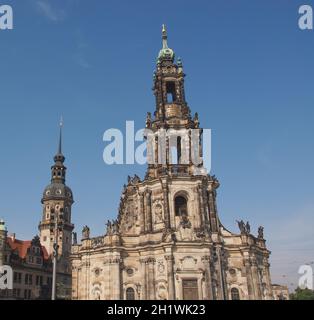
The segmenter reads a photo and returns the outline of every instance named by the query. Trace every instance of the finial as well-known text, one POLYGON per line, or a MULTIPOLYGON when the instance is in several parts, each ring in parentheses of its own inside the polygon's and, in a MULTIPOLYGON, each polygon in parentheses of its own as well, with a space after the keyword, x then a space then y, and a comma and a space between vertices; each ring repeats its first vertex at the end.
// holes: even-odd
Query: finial
POLYGON ((63 118, 61 115, 60 119, 59 128, 60 126, 59 141, 58 150, 58 154, 62 154, 62 132, 63 122, 63 118))
POLYGON ((165 24, 163 24, 162 27, 162 35, 163 49, 167 49, 168 48, 167 41, 167 33, 165 24))

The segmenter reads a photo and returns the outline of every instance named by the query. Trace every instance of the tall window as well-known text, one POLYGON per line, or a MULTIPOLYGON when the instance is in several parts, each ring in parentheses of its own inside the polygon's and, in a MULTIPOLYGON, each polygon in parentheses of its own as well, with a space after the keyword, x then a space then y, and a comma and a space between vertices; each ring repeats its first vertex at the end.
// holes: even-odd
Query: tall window
POLYGON ((181 137, 178 137, 177 140, 177 164, 180 164, 181 160, 181 137))
POLYGON ((188 215, 187 208, 187 201, 185 197, 181 196, 177 196, 175 199, 175 215, 177 216, 188 215))
POLYGON ((128 289, 127 287, 126 294, 126 300, 135 300, 135 292, 133 288, 129 287, 128 289))
POLYGON ((231 300, 240 300, 240 297, 239 290, 235 288, 232 288, 231 291, 231 300))

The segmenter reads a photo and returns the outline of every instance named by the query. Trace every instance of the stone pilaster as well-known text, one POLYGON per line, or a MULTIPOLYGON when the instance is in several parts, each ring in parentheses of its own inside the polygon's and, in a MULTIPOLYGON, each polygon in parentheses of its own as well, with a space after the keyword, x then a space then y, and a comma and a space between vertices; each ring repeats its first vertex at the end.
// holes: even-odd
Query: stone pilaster
POLYGON ((83 287, 83 291, 82 289, 83 294, 82 295, 80 294, 78 295, 82 298, 79 299, 86 300, 90 300, 90 273, 91 275, 90 268, 90 264, 89 260, 86 260, 81 263, 81 272, 82 276, 81 278, 82 284, 81 282, 80 287, 83 287))
POLYGON ((171 300, 175 300, 176 298, 175 288, 174 273, 174 259, 173 255, 166 255, 165 258, 167 262, 167 272, 168 290, 168 299, 171 300))
POLYGON ((264 264, 265 281, 266 285, 267 293, 266 299, 271 300, 273 299, 272 289, 270 273, 269 267, 270 269, 270 264, 268 263, 267 258, 264 258, 263 266, 264 264))
POLYGON ((151 199, 151 190, 147 190, 145 194, 145 198, 146 216, 146 230, 147 232, 151 232, 152 230, 152 216, 151 199))
POLYGON ((210 256, 203 256, 202 259, 203 265, 204 263, 205 276, 206 294, 204 298, 206 300, 213 300, 213 294, 212 279, 211 275, 210 260, 211 262, 210 256))
POLYGON ((248 257, 244 259, 244 263, 246 271, 246 275, 248 291, 249 300, 254 300, 254 292, 255 292, 253 280, 251 270, 251 263, 249 258, 248 257))
POLYGON ((142 294, 142 298, 143 300, 147 300, 148 298, 148 289, 147 285, 148 281, 148 272, 147 263, 146 259, 140 259, 140 261, 142 269, 142 277, 143 281, 142 294))
POLYGON ((261 285, 260 276, 258 270, 257 262, 255 257, 252 257, 251 260, 251 269, 252 277, 254 288, 254 299, 261 299, 261 285))
POLYGON ((205 187, 203 187, 202 190, 203 201, 204 211, 204 217, 205 225, 208 226, 209 224, 209 209, 208 202, 207 191, 205 187))
POLYGON ((203 194, 202 189, 202 187, 200 186, 198 186, 198 191, 199 207, 200 224, 201 227, 204 227, 204 206, 202 194, 203 194))
POLYGON ((220 290, 219 295, 219 299, 222 300, 227 300, 228 298, 227 292, 226 289, 225 272, 224 269, 224 263, 222 260, 222 251, 220 247, 216 247, 217 264, 218 280, 220 290))
POLYGON ((112 258, 110 262, 111 266, 111 270, 110 274, 112 278, 112 299, 115 300, 120 300, 121 298, 121 269, 120 265, 122 261, 119 257, 115 258, 112 258))
POLYGON ((208 193, 209 197, 208 199, 209 213, 210 219, 211 231, 214 232, 218 232, 218 229, 216 216, 215 201, 214 196, 212 191, 209 191, 208 193))
POLYGON ((155 300, 155 262, 156 262, 155 258, 149 258, 147 259, 148 269, 148 296, 149 300, 155 300))
POLYGON ((167 184, 166 184, 162 186, 163 190, 164 208, 164 213, 165 225, 166 229, 172 228, 171 227, 170 221, 169 206, 169 201, 168 196, 169 192, 167 184))
POLYGON ((139 193, 140 209, 139 216, 140 228, 140 232, 143 233, 145 232, 145 216, 144 199, 144 193, 142 192, 139 193))

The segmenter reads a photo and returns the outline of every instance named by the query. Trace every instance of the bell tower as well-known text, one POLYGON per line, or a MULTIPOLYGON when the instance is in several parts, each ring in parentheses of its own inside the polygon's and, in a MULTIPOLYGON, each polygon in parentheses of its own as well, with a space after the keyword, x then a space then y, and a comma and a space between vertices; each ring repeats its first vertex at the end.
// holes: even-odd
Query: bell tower
POLYGON ((154 72, 153 89, 156 100, 155 122, 156 127, 179 126, 188 127, 192 126, 191 120, 190 111, 185 99, 184 80, 185 75, 183 71, 182 61, 179 57, 175 62, 175 54, 173 50, 168 47, 166 26, 163 24, 162 31, 162 48, 159 52, 157 62, 156 71, 154 72))
POLYGON ((153 91, 155 96, 156 108, 153 118, 148 112, 146 122, 146 127, 151 135, 147 135, 148 163, 147 178, 157 178, 161 176, 174 173, 179 174, 191 175, 197 172, 203 174, 202 148, 201 142, 202 136, 202 131, 199 127, 199 122, 197 112, 192 119, 190 109, 186 101, 184 83, 185 76, 181 59, 175 60, 175 54, 173 50, 168 47, 168 38, 165 25, 162 26, 162 48, 159 52, 157 59, 156 68, 153 78, 153 91), (199 159, 197 163, 192 159, 199 159))
POLYGON ((64 164, 65 158, 62 152, 62 128, 63 124, 61 120, 60 125, 59 142, 57 152, 54 158, 54 164, 51 168, 51 183, 45 188, 41 202, 43 206, 42 218, 39 227, 41 244, 45 247, 49 255, 52 255, 53 251, 53 245, 57 237, 58 249, 58 271, 66 273, 70 273, 71 271, 69 267, 69 256, 71 252, 72 238, 72 233, 74 226, 71 222, 71 218, 73 199, 72 191, 66 184, 66 171, 67 169, 64 164))

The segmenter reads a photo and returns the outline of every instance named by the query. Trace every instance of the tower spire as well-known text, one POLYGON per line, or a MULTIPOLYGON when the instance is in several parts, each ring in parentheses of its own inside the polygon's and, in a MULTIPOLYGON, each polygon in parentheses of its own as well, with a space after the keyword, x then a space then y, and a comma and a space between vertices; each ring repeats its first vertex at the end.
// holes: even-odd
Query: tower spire
POLYGON ((62 153, 62 135, 63 121, 62 116, 59 123, 59 139, 57 152, 55 156, 54 155, 54 160, 55 164, 52 167, 52 181, 56 181, 64 183, 65 181, 65 176, 66 168, 63 163, 64 163, 65 159, 64 155, 62 153))
POLYGON ((165 61, 169 61, 173 62, 174 60, 174 55, 175 57, 174 51, 170 48, 168 47, 167 38, 168 40, 167 33, 167 32, 165 24, 163 24, 162 27, 162 48, 159 52, 157 60, 157 64, 162 62, 165 61))
POLYGON ((59 139, 58 150, 58 154, 62 154, 62 135, 63 121, 63 117, 61 116, 59 124, 60 131, 59 132, 59 139))
POLYGON ((167 39, 167 33, 165 24, 163 24, 162 27, 162 41, 163 49, 167 49, 168 48, 167 39))

